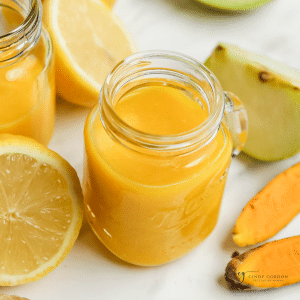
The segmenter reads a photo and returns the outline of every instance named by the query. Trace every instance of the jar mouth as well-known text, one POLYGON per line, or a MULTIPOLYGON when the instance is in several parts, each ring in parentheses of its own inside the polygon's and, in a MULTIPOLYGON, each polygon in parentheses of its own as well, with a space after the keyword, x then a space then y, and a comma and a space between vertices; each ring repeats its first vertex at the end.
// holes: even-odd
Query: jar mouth
POLYGON ((100 115, 103 126, 111 136, 126 146, 130 145, 141 146, 147 149, 160 151, 169 151, 190 149, 208 144, 216 135, 220 126, 224 111, 224 94, 220 84, 216 77, 203 65, 193 58, 176 52, 166 51, 144 51, 132 55, 126 58, 115 66, 106 79, 101 90, 100 97, 100 115), (162 74, 168 74, 175 77, 179 80, 187 81, 203 91, 201 84, 205 84, 205 94, 209 109, 209 114, 205 121, 191 130, 180 133, 168 135, 164 135, 152 134, 138 130, 126 123, 116 112, 114 108, 114 96, 125 86, 140 76, 146 76, 147 72, 153 78, 162 76, 162 74), (163 60, 165 63, 160 65, 163 60))
POLYGON ((14 6, 19 13, 26 16, 21 24, 9 32, 4 34, 5 35, 0 35, 0 63, 12 63, 16 59, 23 55, 27 51, 28 51, 35 45, 39 38, 41 33, 42 27, 41 17, 42 15, 42 6, 39 0, 28 0, 28 6, 23 0, 21 5, 20 1, 13 1, 14 6))

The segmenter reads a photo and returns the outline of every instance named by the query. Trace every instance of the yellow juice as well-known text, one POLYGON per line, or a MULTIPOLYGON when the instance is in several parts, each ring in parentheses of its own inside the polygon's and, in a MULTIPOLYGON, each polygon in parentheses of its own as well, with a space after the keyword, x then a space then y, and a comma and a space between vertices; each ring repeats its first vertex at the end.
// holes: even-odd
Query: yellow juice
MULTIPOLYGON (((9 133, 27 136, 31 137, 44 144, 48 144, 52 136, 54 128, 55 108, 55 87, 52 56, 49 53, 51 47, 43 30, 41 36, 29 51, 24 50, 24 54, 20 53, 18 58, 14 58, 10 63, 9 59, 19 52, 18 48, 14 49, 11 45, 11 51, 6 47, 7 52, 0 53, 0 89, 1 93, 0 98, 0 133, 9 133)), ((0 6, 0 43, 5 40, 5 36, 18 27, 25 18, 16 11, 5 6, 0 6)), ((25 46, 22 43, 19 47, 25 46)))
MULTIPOLYGON (((145 266, 158 265, 178 258, 191 250, 207 237, 216 225, 223 191, 231 158, 232 142, 228 130, 222 125, 213 139, 208 143, 187 153, 178 154, 174 153, 153 155, 137 151, 121 144, 108 135, 100 119, 99 107, 95 107, 87 118, 85 132, 84 192, 86 213, 91 226, 104 245, 120 258, 131 263, 145 266)), ((208 108, 191 100, 187 93, 172 86, 152 85, 140 87, 125 94, 113 107, 122 120, 137 130, 155 135, 172 136, 187 132, 204 123, 208 116, 208 108)))

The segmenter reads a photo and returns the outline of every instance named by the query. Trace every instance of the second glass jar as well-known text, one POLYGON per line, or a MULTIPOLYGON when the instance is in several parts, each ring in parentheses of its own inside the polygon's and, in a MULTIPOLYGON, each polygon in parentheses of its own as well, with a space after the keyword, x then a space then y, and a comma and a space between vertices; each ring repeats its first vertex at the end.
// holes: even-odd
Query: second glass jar
POLYGON ((40 0, 0 0, 0 88, 1 92, 0 101, 1 108, 0 113, 0 133, 8 133, 27 136, 33 138, 47 146, 52 136, 54 128, 55 110, 55 89, 53 59, 53 52, 51 40, 47 32, 42 26, 42 5, 40 0))

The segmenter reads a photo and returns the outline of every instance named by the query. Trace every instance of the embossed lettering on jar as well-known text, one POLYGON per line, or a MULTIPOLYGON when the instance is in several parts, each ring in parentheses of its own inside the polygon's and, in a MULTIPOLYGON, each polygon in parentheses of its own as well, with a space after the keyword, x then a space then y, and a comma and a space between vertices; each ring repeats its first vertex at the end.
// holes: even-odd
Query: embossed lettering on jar
POLYGON ((231 159, 232 153, 238 153, 245 141, 247 123, 245 109, 233 95, 225 95, 217 79, 203 66, 195 60, 175 53, 157 52, 146 52, 130 56, 114 68, 107 78, 100 95, 100 105, 93 109, 86 120, 85 133, 85 153, 83 185, 87 217, 95 233, 107 248, 121 259, 134 264, 146 266, 163 264, 181 257, 202 242, 212 231, 216 224, 223 192, 231 159))

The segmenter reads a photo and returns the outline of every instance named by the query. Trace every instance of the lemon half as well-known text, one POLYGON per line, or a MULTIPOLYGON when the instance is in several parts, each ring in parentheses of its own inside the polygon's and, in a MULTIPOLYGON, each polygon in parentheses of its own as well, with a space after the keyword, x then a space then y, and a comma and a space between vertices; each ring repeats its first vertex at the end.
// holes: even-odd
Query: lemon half
POLYGON ((26 298, 20 297, 12 295, 6 295, 2 294, 1 296, 0 294, 0 300, 29 300, 26 298))
POLYGON ((68 101, 85 106, 94 106, 98 101, 100 90, 103 83, 110 70, 119 62, 136 51, 136 47, 132 39, 124 26, 113 12, 103 2, 96 0, 48 0, 44 6, 44 21, 49 31, 53 41, 56 54, 56 75, 57 91, 59 96, 68 101))
POLYGON ((0 138, 0 267, 0 286, 8 286, 22 284, 40 279, 55 268, 64 259, 71 249, 79 233, 82 221, 82 192, 79 180, 75 171, 62 157, 32 139, 24 137, 2 134, 0 138))

